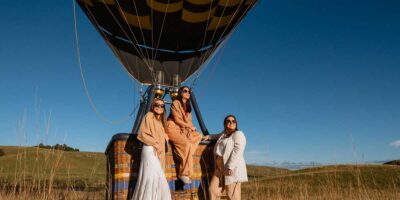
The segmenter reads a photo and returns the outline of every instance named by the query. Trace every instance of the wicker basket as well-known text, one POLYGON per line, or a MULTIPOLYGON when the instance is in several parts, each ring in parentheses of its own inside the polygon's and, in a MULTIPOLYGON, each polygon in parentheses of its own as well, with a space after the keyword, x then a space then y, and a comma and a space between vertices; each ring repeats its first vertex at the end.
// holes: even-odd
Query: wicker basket
MULTIPOLYGON (((107 199, 122 200, 130 199, 134 190, 140 163, 140 159, 142 144, 136 139, 136 135, 121 133, 113 136, 105 152, 107 159, 107 199)), ((207 194, 207 187, 213 172, 214 164, 212 152, 214 144, 207 142, 202 142, 197 149, 195 155, 193 156, 194 164, 194 173, 191 178, 192 182, 191 184, 185 184, 181 181, 177 179, 177 174, 175 162, 177 160, 173 152, 173 146, 168 145, 168 151, 165 157, 165 164, 164 171, 171 191, 172 199, 178 200, 185 199, 189 200, 204 199, 207 194)))

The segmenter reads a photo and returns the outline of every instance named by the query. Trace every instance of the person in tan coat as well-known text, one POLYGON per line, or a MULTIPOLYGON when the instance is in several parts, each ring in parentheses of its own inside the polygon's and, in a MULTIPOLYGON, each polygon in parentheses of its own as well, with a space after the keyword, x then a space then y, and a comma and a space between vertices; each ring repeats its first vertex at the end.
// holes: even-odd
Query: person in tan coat
POLYGON ((209 194, 210 200, 220 199, 219 198, 225 189, 229 200, 240 200, 241 196, 241 183, 248 181, 246 165, 244 158, 244 151, 246 144, 246 139, 244 133, 237 128, 237 124, 236 117, 232 115, 228 115, 224 120, 224 131, 220 134, 207 136, 206 138, 217 139, 214 149, 215 169, 209 187, 209 194))
POLYGON ((167 125, 166 132, 169 138, 169 141, 174 145, 176 154, 179 160, 178 167, 178 178, 185 183, 191 183, 190 176, 194 175, 193 174, 193 156, 202 138, 202 136, 196 129, 192 122, 191 108, 190 101, 190 88, 184 86, 179 89, 177 99, 173 101, 171 107, 171 111, 167 121, 167 125))
POLYGON ((140 141, 145 145, 153 147, 157 156, 162 164, 165 162, 165 143, 168 139, 168 137, 165 133, 166 120, 165 113, 165 105, 163 100, 157 98, 153 101, 152 110, 145 115, 142 122, 138 133, 137 138, 140 141))
POLYGON ((141 154, 141 161, 139 169, 138 177, 133 195, 132 200, 150 199, 155 200, 171 200, 171 195, 168 183, 165 177, 162 165, 163 165, 165 157, 165 143, 167 139, 164 128, 165 124, 165 105, 163 100, 159 99, 155 99, 152 106, 152 110, 145 115, 140 127, 137 137, 137 139, 143 143, 143 146, 141 154))

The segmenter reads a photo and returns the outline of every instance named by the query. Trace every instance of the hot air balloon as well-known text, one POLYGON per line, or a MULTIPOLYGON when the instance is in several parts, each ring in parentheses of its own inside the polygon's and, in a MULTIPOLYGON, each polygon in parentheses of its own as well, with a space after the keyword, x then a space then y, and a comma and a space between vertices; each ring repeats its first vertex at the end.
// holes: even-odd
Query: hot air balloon
MULTIPOLYGON (((169 86, 176 87, 198 71, 202 66, 217 50, 256 2, 255 0, 131 0, 76 0, 81 8, 131 76, 141 83, 156 86, 169 86)), ((203 132, 207 135, 207 131, 201 118, 197 103, 193 104, 203 132)), ((143 113, 139 112, 132 132, 136 132, 143 113)), ((144 111, 147 103, 143 101, 140 111, 144 111)), ((172 93, 176 95, 176 88, 172 88, 172 93)), ((146 101, 151 102, 151 93, 146 101)))
MULTIPOLYGON (((201 69, 229 37, 243 18, 258 0, 75 0, 130 75, 139 82, 149 86, 143 96, 135 121, 132 133, 136 133, 144 115, 149 110, 154 96, 162 96, 168 93, 174 98, 180 85, 201 69)), ((194 93, 192 93, 191 99, 194 110, 203 134, 208 134, 207 130, 198 107, 194 93)))
POLYGON ((141 83, 148 84, 159 84, 167 86, 173 86, 173 78, 178 77, 183 82, 199 69, 202 65, 218 48, 254 4, 254 0, 144 0, 140 1, 96 0, 77 0, 80 6, 95 27, 130 74, 141 83), (165 79, 157 81, 154 74, 159 71, 165 74, 165 79))

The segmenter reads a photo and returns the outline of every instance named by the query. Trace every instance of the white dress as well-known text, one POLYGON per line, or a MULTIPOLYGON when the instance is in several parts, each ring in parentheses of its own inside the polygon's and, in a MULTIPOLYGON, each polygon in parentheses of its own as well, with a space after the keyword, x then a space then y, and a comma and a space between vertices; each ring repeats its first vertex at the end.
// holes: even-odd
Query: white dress
POLYGON ((143 145, 141 156, 141 161, 139 169, 138 177, 135 189, 133 195, 132 200, 171 200, 171 195, 168 183, 165 177, 164 172, 161 166, 161 164, 158 158, 155 154, 155 149, 151 146, 143 145))

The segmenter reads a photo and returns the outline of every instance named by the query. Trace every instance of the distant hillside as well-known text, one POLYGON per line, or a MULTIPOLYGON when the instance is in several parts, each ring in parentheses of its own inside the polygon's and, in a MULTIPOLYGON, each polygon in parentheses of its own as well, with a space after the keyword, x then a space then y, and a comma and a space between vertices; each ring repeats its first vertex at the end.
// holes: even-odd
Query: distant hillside
MULTIPOLYGON (((291 170, 279 168, 262 166, 247 166, 249 181, 242 185, 242 199, 364 199, 399 199, 400 195, 400 167, 396 166, 372 164, 374 165, 347 165, 321 166, 298 170, 291 170)), ((25 184, 41 185, 49 183, 53 186, 63 189, 67 187, 104 188, 106 176, 106 156, 102 153, 80 152, 68 152, 52 149, 44 149, 32 147, 22 147, 0 146, 0 197, 2 185, 25 184)))
POLYGON ((388 165, 396 165, 400 166, 400 160, 393 160, 391 161, 386 162, 383 164, 388 165))
MULTIPOLYGON (((105 183, 106 173, 106 158, 103 153, 81 152, 69 152, 53 149, 46 149, 35 147, 0 146, 0 182, 9 182, 16 179, 41 180, 49 179, 51 174, 55 182, 62 182, 68 180, 83 183, 88 186, 94 186, 105 183)), ((248 166, 248 174, 250 180, 257 179, 261 177, 274 176, 289 173, 290 171, 286 169, 262 166, 248 166)))
POLYGON ((80 152, 68 152, 60 150, 50 149, 44 149, 36 147, 26 147, 4 146, 0 146, 0 151, 4 155, 0 157, 0 182, 13 182, 22 180, 39 181, 51 181, 62 184, 67 180, 73 185, 79 183, 88 186, 97 186, 105 183, 106 173, 106 161, 104 153, 80 152))
POLYGON ((266 177, 270 177, 282 175, 286 174, 291 173, 291 171, 287 169, 272 167, 264 166, 260 166, 248 165, 247 167, 247 171, 249 179, 251 180, 266 177))

